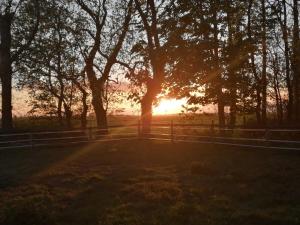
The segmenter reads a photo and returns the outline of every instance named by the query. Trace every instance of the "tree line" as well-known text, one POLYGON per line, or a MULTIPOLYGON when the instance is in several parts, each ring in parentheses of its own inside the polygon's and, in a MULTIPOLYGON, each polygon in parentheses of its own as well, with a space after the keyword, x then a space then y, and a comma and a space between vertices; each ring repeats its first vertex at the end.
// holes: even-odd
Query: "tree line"
POLYGON ((87 116, 91 104, 96 118, 98 128, 107 128, 107 107, 110 96, 115 92, 114 87, 118 81, 116 74, 123 74, 130 86, 128 97, 141 105, 141 116, 143 132, 149 133, 152 116, 152 108, 160 95, 178 98, 187 98, 189 107, 186 108, 192 111, 200 105, 217 104, 219 126, 236 126, 238 114, 255 114, 257 123, 262 126, 268 126, 270 112, 274 107, 277 123, 282 124, 300 124, 300 53, 299 30, 299 2, 295 0, 157 0, 126 0, 119 2, 110 0, 7 0, 0 2, 0 69, 2 94, 2 129, 7 130, 13 129, 12 102, 12 87, 28 91, 33 112, 54 113, 61 123, 65 122, 71 127, 72 117, 76 114, 80 115, 82 128, 87 127, 87 116), (227 109, 229 113, 229 121, 226 125, 227 109))

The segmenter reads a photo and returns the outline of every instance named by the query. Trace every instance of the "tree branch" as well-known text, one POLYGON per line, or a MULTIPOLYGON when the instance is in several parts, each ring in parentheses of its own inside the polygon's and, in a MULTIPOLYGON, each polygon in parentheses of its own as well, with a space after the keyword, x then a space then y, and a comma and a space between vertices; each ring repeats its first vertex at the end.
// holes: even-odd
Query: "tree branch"
POLYGON ((38 31, 39 26, 40 22, 40 10, 39 1, 37 0, 35 0, 35 5, 36 13, 36 21, 32 31, 26 43, 19 48, 13 55, 12 58, 12 62, 17 61, 20 55, 29 48, 35 37, 38 31))

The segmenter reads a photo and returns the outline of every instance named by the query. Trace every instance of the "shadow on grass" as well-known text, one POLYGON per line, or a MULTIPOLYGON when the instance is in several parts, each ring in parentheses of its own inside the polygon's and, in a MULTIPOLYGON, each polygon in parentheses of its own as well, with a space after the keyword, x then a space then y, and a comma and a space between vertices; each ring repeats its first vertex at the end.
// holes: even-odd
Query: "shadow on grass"
POLYGON ((0 174, 6 174, 11 179, 20 181, 13 186, 8 184, 0 193, 0 223, 8 225, 21 224, 90 224, 99 225, 172 224, 177 225, 216 224, 244 224, 248 225, 261 224, 299 224, 300 206, 300 186, 299 182, 300 174, 300 155, 295 153, 270 151, 247 151, 236 148, 223 148, 206 145, 189 145, 149 142, 124 142, 98 145, 83 149, 48 150, 36 152, 12 152, 6 153, 6 160, 1 159, 5 165, 1 168, 12 169, 15 165, 18 170, 9 172, 1 170, 0 174), (22 171, 25 166, 27 171, 22 171))

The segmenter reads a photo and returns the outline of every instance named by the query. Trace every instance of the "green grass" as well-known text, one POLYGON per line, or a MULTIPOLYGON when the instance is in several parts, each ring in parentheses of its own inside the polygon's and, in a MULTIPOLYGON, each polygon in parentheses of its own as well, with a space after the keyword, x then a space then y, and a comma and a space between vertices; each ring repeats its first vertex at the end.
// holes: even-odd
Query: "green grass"
POLYGON ((124 141, 119 143, 97 144, 73 148, 0 151, 0 224, 10 225, 14 224, 23 225, 53 224, 62 225, 73 224, 96 225, 140 225, 169 224, 182 225, 205 224, 218 225, 223 224, 266 225, 271 224, 279 225, 286 224, 293 225, 300 224, 300 154, 295 152, 232 148, 220 146, 193 144, 177 144, 140 141, 124 141))

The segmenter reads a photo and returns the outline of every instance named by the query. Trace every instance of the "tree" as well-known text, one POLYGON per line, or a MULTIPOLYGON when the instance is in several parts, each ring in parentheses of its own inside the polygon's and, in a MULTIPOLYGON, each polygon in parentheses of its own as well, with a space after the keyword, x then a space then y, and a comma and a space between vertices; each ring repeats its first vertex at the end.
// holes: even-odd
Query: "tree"
MULTIPOLYGON (((92 97, 92 103, 96 116, 98 127, 107 129, 107 124, 106 111, 104 105, 103 98, 105 91, 105 84, 108 80, 113 66, 118 62, 117 57, 122 48, 130 23, 132 12, 132 6, 133 0, 129 0, 126 4, 123 4, 119 12, 123 14, 119 17, 121 21, 116 21, 120 27, 116 28, 116 24, 114 24, 110 27, 104 25, 108 25, 109 15, 107 8, 108 4, 106 0, 98 1, 91 0, 89 1, 76 0, 76 2, 83 12, 87 14, 89 18, 89 24, 85 27, 91 27, 90 24, 94 27, 90 29, 85 29, 87 33, 92 39, 92 44, 86 47, 84 52, 83 52, 85 60, 85 67, 84 69, 88 79, 92 97), (96 65, 96 60, 99 55, 103 57, 106 61, 100 67, 96 65), (96 74, 95 67, 101 73, 100 77, 96 74), (105 38, 106 43, 101 39, 105 38), (108 51, 106 52, 102 49, 103 48, 108 51)), ((111 4, 115 4, 112 1, 111 4)))
MULTIPOLYGON (((83 111, 86 116, 86 100, 87 94, 80 82, 82 79, 77 65, 81 63, 80 58, 80 52, 77 46, 76 38, 76 34, 72 28, 74 21, 67 6, 61 1, 55 1, 45 1, 42 7, 43 16, 40 19, 40 30, 32 44, 33 49, 31 53, 27 58, 20 60, 17 66, 19 67, 19 85, 28 88, 31 96, 35 103, 33 105, 35 110, 42 108, 43 110, 48 103, 51 114, 53 110, 51 106, 54 101, 57 105, 56 112, 59 123, 62 127, 64 124, 64 117, 66 122, 67 127, 71 129, 72 123, 73 109, 78 103, 78 89, 82 93, 83 103, 83 111)), ((86 122, 83 121, 82 127, 86 126, 86 122)))
POLYGON ((261 4, 262 30, 261 37, 262 35, 262 76, 261 80, 262 92, 262 124, 265 126, 267 123, 267 30, 266 11, 266 5, 265 0, 261 0, 261 4))
POLYGON ((278 0, 278 4, 277 17, 282 33, 282 38, 284 43, 285 69, 285 80, 288 93, 287 114, 287 119, 290 123, 291 122, 293 117, 294 101, 294 96, 292 87, 291 72, 291 67, 290 63, 291 63, 289 38, 289 34, 288 29, 289 29, 288 24, 288 17, 287 4, 286 0, 278 0))
POLYGON ((17 62, 22 57, 26 57, 28 53, 27 51, 35 37, 38 30, 40 15, 39 4, 39 0, 20 0, 16 1, 12 0, 6 0, 0 2, 0 35, 1 39, 0 46, 0 75, 2 87, 2 128, 5 130, 9 130, 13 128, 12 113, 12 86, 13 64, 17 62))
POLYGON ((295 99, 294 100, 294 108, 293 112, 295 121, 298 122, 300 121, 300 71, 299 67, 300 63, 300 52, 299 21, 299 13, 298 9, 299 5, 297 0, 293 0, 293 33, 292 60, 293 80, 293 90, 295 99))
POLYGON ((213 18, 212 16, 213 24, 213 37, 214 47, 213 52, 214 64, 216 76, 216 86, 217 98, 218 108, 219 126, 221 127, 225 127, 225 114, 224 109, 225 105, 223 89, 223 79, 220 62, 220 55, 219 51, 220 45, 219 37, 220 33, 219 29, 218 8, 220 2, 218 1, 213 1, 212 10, 213 8, 213 18))
POLYGON ((163 29, 165 31, 166 49, 169 69, 167 79, 169 92, 174 96, 188 98, 188 104, 196 106, 197 105, 217 104, 218 108, 219 126, 225 127, 225 117, 224 106, 231 106, 231 126, 235 126, 236 114, 241 111, 245 112, 245 107, 240 107, 241 104, 245 105, 245 100, 249 106, 250 91, 251 87, 247 74, 249 65, 248 61, 249 45, 246 36, 245 29, 246 25, 244 21, 246 4, 232 1, 205 1, 189 2, 178 0, 175 4, 170 7, 170 12, 164 24, 163 29))
POLYGON ((257 123, 260 124, 261 122, 261 78, 259 74, 259 72, 256 65, 256 57, 255 57, 257 49, 258 48, 254 40, 259 37, 254 37, 253 33, 257 33, 257 29, 258 25, 256 24, 255 23, 253 14, 255 13, 254 9, 255 3, 253 0, 249 0, 249 3, 247 11, 247 22, 248 20, 247 28, 247 32, 250 51, 250 54, 249 59, 251 71, 253 75, 255 82, 254 81, 255 96, 256 103, 255 110, 257 123), (256 26, 253 25, 255 24, 256 26))
POLYGON ((163 2, 160 3, 156 1, 151 0, 144 2, 138 1, 140 0, 135 0, 136 9, 141 20, 142 27, 142 31, 144 35, 145 39, 142 39, 135 47, 134 52, 140 52, 144 60, 145 69, 140 71, 137 76, 144 76, 145 93, 141 100, 141 110, 142 132, 144 134, 149 134, 151 129, 152 113, 152 107, 155 101, 157 96, 162 90, 162 86, 164 82, 165 78, 165 69, 166 61, 164 57, 164 48, 162 44, 162 39, 160 35, 160 31, 158 21, 160 11, 158 10, 163 10, 163 2))

